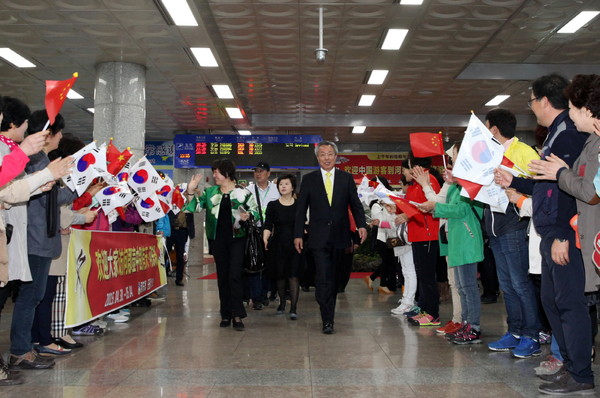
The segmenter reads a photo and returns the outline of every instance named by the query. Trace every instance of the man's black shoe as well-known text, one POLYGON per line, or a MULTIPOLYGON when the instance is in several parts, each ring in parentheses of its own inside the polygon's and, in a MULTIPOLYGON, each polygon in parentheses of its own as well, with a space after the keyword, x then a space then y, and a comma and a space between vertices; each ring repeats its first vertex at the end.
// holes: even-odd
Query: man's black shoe
POLYGON ((324 334, 333 334, 334 332, 333 323, 331 322, 325 322, 324 321, 322 330, 324 334))
POLYGON ((574 380, 568 371, 561 375, 557 381, 539 386, 538 391, 545 394, 554 395, 569 395, 573 394, 588 395, 594 394, 594 384, 590 383, 580 383, 574 380))
POLYGON ((549 375, 539 375, 538 377, 543 381, 552 383, 556 382, 566 374, 568 374, 568 371, 567 371, 565 366, 563 365, 556 373, 549 375))
POLYGON ((497 297, 495 296, 481 296, 481 304, 488 304, 497 303, 497 297))

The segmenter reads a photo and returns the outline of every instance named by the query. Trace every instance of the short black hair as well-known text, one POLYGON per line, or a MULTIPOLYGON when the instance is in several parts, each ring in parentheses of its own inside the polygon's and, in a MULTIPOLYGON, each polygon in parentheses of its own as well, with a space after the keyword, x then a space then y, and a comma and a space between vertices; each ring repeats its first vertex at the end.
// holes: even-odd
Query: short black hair
POLYGON ((85 146, 84 142, 79 138, 69 133, 64 133, 58 145, 58 148, 48 153, 49 160, 53 160, 55 159, 73 155, 75 153, 85 146))
POLYGON ((1 95, 0 98, 0 113, 3 113, 4 107, 4 103, 1 95))
MULTIPOLYGON (((48 114, 45 109, 41 110, 34 111, 31 115, 29 119, 28 133, 30 134, 35 133, 41 131, 49 120, 48 114)), ((52 136, 54 136, 65 128, 65 121, 60 113, 55 116, 55 122, 49 126, 50 134, 52 136)))
POLYGON ((413 156, 413 154, 411 150, 408 155, 408 156, 409 157, 402 162, 402 166, 403 168, 407 168, 409 169, 415 166, 420 166, 426 169, 430 168, 432 164, 432 159, 429 157, 418 158, 413 156))
POLYGON ((563 92, 569 83, 565 77, 556 73, 543 76, 535 80, 532 84, 532 93, 536 99, 540 99, 546 97, 552 106, 554 108, 558 110, 564 110, 568 109, 568 101, 563 92))
POLYGON ((489 122, 490 127, 496 126, 500 132, 503 137, 510 139, 514 137, 516 132, 516 127, 517 123, 515 115, 509 110, 500 108, 495 108, 497 109, 493 109, 486 114, 485 120, 489 122))
POLYGON ((219 170, 220 174, 229 179, 235 182, 236 178, 235 177, 236 167, 235 163, 231 160, 227 158, 222 158, 214 161, 211 167, 211 171, 219 170))
POLYGON ((590 111, 594 118, 600 119, 600 76, 591 83, 590 92, 590 96, 587 103, 587 107, 590 111))
POLYGON ((31 116, 31 112, 29 107, 22 101, 14 97, 4 96, 2 100, 4 104, 3 113, 3 119, 0 128, 1 131, 8 131, 12 123, 16 127, 20 127, 31 116))
POLYGON ((378 175, 378 176, 371 178, 371 181, 375 182, 379 182, 387 189, 391 191, 393 190, 393 189, 389 183, 389 182, 385 177, 381 176, 378 175))
POLYGON ((279 183, 283 180, 290 180, 290 182, 292 186, 292 194, 296 192, 297 186, 297 181, 296 177, 292 174, 287 174, 278 178, 277 183, 278 189, 279 191, 279 183))
MULTIPOLYGON (((593 74, 579 74, 573 77, 571 82, 564 90, 564 94, 572 104, 577 108, 587 107, 591 112, 590 105, 591 94, 594 88, 594 81, 599 79, 600 76, 593 74)), ((593 110, 591 114, 594 114, 593 110)))

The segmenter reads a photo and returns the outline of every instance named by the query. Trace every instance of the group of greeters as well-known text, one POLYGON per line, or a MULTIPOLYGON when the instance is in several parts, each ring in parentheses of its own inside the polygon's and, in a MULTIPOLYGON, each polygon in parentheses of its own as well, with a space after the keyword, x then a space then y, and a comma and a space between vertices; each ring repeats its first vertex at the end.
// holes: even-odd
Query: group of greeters
MULTIPOLYGON (((595 75, 576 75, 571 82, 562 76, 552 73, 534 80, 528 105, 548 133, 539 152, 515 138, 516 118, 509 110, 495 109, 486 114, 486 126, 504 148, 504 154, 514 165, 518 177, 500 168, 495 171, 495 183, 504 189, 510 201, 505 213, 493 211, 488 206, 461 195, 461 181, 453 177, 451 168, 444 170, 442 187, 429 169, 430 159, 411 157, 402 164, 405 199, 417 204, 420 212, 408 215, 382 202, 371 207, 372 225, 378 225, 378 240, 399 233, 409 244, 392 248, 400 261, 405 282, 403 298, 392 313, 405 315, 413 325, 434 326, 450 341, 459 345, 481 343, 480 300, 477 278, 477 263, 484 259, 484 232, 492 250, 506 309, 508 330, 501 338, 488 344, 489 350, 510 352, 516 358, 527 358, 540 355, 540 331, 552 331, 552 356, 535 370, 545 383, 539 386, 539 392, 553 395, 594 394, 594 380, 591 367, 600 279, 592 260, 596 236, 600 230, 600 180, 594 187, 600 146, 600 78, 595 75), (446 256, 453 293, 453 319, 441 326, 436 266, 439 256, 446 256), (541 285, 536 285, 530 273, 541 275, 541 285)), ((206 232, 217 267, 221 319, 220 326, 243 330, 246 313, 243 303, 242 270, 245 236, 244 224, 252 217, 263 221, 265 246, 272 255, 281 303, 277 313, 285 310, 285 286, 289 286, 292 303, 290 318, 297 319, 298 275, 304 255, 310 255, 315 265, 316 298, 320 308, 323 334, 333 334, 337 291, 336 264, 352 240, 350 218, 354 223, 362 244, 367 236, 365 214, 352 175, 336 168, 337 146, 325 140, 314 148, 320 169, 303 176, 299 193, 293 175, 282 176, 277 182, 278 197, 265 201, 271 183, 246 188, 236 187, 234 163, 227 159, 216 161, 212 168, 215 185, 199 193, 197 188, 202 176, 193 176, 185 191, 189 198, 186 210, 192 212, 206 209, 206 232)), ((453 159, 460 149, 458 142, 454 147, 453 159)), ((254 170, 269 171, 268 164, 254 170)))
MULTIPOLYGON (((108 216, 93 203, 95 194, 106 185, 102 182, 94 183, 80 196, 57 181, 70 174, 73 166, 73 154, 85 146, 82 140, 70 134, 62 134, 66 124, 60 113, 46 131, 42 131, 49 121, 46 110, 31 112, 26 104, 14 97, 0 97, 0 241, 0 310, 11 297, 14 302, 10 327, 10 350, 7 362, 0 354, 0 386, 21 384, 25 381, 20 370, 53 368, 56 359, 84 346, 71 335, 97 336, 103 333, 108 321, 123 322, 129 320, 129 309, 125 308, 110 314, 104 319, 97 319, 72 329, 65 326, 67 256, 66 251, 72 228, 110 231, 134 231, 134 225, 142 232, 161 234, 167 237, 173 232, 173 238, 166 240, 176 247, 178 265, 176 284, 182 286, 185 243, 189 237, 193 237, 193 217, 182 212, 180 218, 170 213, 155 223, 144 223, 133 204, 127 206, 114 222, 110 222, 108 216)), ((147 306, 150 300, 143 298, 131 305, 147 306)))

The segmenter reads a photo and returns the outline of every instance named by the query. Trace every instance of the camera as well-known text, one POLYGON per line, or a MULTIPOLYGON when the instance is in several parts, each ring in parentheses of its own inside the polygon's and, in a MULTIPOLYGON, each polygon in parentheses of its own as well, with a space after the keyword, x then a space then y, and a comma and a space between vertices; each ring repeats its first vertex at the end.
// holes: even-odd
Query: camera
POLYGON ((315 50, 315 53, 316 59, 318 63, 322 63, 325 62, 327 51, 328 53, 328 50, 324 48, 319 48, 315 50))

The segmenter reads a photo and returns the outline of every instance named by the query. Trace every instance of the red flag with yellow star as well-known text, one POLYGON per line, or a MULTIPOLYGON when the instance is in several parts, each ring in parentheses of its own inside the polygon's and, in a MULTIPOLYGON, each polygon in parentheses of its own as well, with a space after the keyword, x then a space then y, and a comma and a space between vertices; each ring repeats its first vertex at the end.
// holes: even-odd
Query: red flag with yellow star
POLYGON ((409 136, 411 148, 414 156, 418 158, 442 155, 444 155, 444 151, 442 135, 441 133, 436 133, 421 132, 417 133, 411 133, 409 136))
POLYGON ((50 125, 54 124, 56 116, 60 111, 69 91, 74 84, 79 74, 74 73, 72 78, 66 80, 58 81, 46 80, 46 88, 45 105, 49 120, 50 125))

